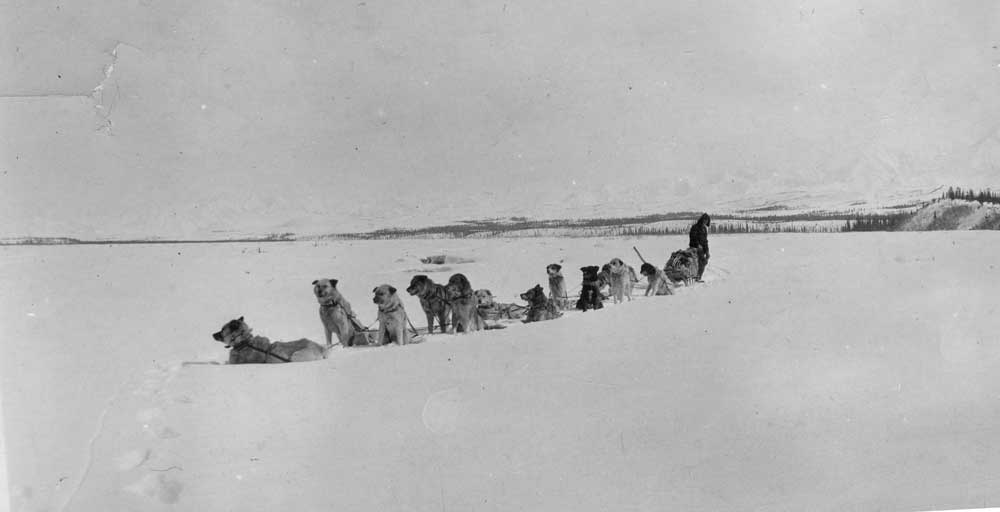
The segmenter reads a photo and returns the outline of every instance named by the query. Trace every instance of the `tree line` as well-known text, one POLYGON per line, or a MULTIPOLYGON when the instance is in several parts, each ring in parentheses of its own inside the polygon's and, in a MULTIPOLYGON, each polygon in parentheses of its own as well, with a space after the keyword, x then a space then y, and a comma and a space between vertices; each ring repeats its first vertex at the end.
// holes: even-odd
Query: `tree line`
POLYGON ((899 228, 902 224, 912 216, 912 214, 906 213, 889 213, 887 214, 876 214, 858 215, 853 219, 847 220, 841 231, 846 232, 894 231, 899 228))
POLYGON ((963 189, 959 187, 949 187, 947 191, 942 194, 942 199, 977 201, 983 203, 1000 204, 1000 192, 994 192, 987 188, 977 191, 970 189, 963 189))

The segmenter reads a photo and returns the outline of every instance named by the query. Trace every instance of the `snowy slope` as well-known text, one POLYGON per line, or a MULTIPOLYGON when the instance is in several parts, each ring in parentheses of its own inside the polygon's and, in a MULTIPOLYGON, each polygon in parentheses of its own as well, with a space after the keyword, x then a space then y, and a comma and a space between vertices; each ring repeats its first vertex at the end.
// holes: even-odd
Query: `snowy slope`
MULTIPOLYGON (((445 253, 474 260, 431 275, 440 282, 459 270, 506 302, 544 278, 544 264, 562 259, 573 289, 579 266, 619 257, 637 265, 632 244, 657 263, 683 244, 683 238, 418 241, 245 245, 3 248, 0 270, 9 290, 0 309, 8 345, 32 350, 8 350, 3 362, 4 406, 14 510, 845 510, 960 508, 1000 503, 996 439, 1000 416, 993 383, 1000 365, 994 295, 1000 276, 992 257, 1000 240, 995 233, 915 233, 714 237, 708 283, 668 297, 646 299, 553 321, 458 337, 439 335, 412 346, 337 351, 326 361, 285 366, 218 366, 204 363, 224 360, 225 352, 209 335, 232 316, 244 315, 257 332, 275 339, 323 338, 309 284, 316 277, 335 277, 365 323, 375 319, 369 290, 383 281, 402 289, 411 274, 437 269, 419 262, 421 256, 445 253)), ((418 303, 404 298, 416 325, 423 325, 418 303)))
POLYGON ((915 215, 902 225, 899 229, 908 231, 953 229, 958 230, 983 229, 996 229, 1000 221, 1000 205, 990 204, 984 204, 977 201, 953 200, 942 200, 931 204, 919 210, 915 215))

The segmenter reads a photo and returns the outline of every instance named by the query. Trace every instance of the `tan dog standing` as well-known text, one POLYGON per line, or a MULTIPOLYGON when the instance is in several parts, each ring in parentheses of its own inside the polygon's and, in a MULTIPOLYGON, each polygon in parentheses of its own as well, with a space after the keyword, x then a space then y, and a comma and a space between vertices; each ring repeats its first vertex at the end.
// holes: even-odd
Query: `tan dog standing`
POLYGON ((334 279, 319 279, 312 282, 314 293, 320 305, 319 313, 324 329, 327 347, 332 347, 332 334, 336 334, 341 345, 347 347, 353 346, 358 329, 358 324, 350 304, 340 293, 336 288, 338 280, 334 279))
POLYGON ((614 258, 607 264, 610 280, 610 292, 613 299, 614 303, 621 303, 626 296, 630 302, 632 299, 631 294, 633 286, 632 276, 629 272, 629 268, 620 258, 614 258))
POLYGON ((640 268, 641 274, 647 277, 648 285, 644 296, 657 295, 673 295, 670 282, 664 271, 649 263, 643 263, 640 268))
POLYGON ((311 361, 324 359, 327 355, 327 349, 316 343, 304 338, 295 341, 285 342, 271 342, 268 338, 254 335, 242 316, 224 324, 220 331, 213 333, 213 339, 224 344, 230 351, 228 364, 266 364, 311 361))
POLYGON ((390 343, 396 343, 400 345, 410 344, 411 336, 407 326, 409 321, 402 302, 396 293, 396 289, 390 285, 384 284, 373 288, 373 302, 378 306, 378 313, 379 329, 376 340, 376 345, 384 345, 390 343))

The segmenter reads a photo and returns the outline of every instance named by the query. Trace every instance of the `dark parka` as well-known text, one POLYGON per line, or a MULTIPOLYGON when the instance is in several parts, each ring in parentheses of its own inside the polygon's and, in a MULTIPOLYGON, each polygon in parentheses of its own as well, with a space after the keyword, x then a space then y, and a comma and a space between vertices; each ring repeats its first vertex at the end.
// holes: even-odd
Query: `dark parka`
POLYGON ((705 212, 691 228, 689 235, 689 247, 692 247, 700 249, 700 253, 705 257, 709 257, 708 232, 708 227, 710 223, 710 216, 705 212))

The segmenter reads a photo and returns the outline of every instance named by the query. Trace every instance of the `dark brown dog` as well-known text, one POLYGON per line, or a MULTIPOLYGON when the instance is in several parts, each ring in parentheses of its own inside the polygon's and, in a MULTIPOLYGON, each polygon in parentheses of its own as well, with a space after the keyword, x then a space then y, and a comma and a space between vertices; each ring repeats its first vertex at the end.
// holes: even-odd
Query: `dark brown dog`
POLYGON ((583 279, 581 293, 575 308, 584 311, 603 308, 602 299, 602 295, 599 288, 599 274, 597 266, 587 266, 580 269, 583 275, 583 279))
POLYGON ((407 327, 408 319, 402 303, 396 292, 395 288, 390 285, 384 284, 373 289, 373 301, 378 307, 378 313, 379 329, 376 340, 377 346, 395 342, 399 345, 409 344, 411 340, 410 332, 407 327))
POLYGON ((482 329, 485 323, 479 314, 476 298, 469 280, 461 272, 451 276, 445 288, 452 310, 452 320, 454 333, 466 333, 482 329))
POLYGON ((418 296, 423 310, 426 316, 428 325, 428 334, 433 333, 434 319, 437 318, 440 332, 445 333, 451 316, 451 310, 445 286, 435 283, 427 275, 415 275, 406 290, 412 296, 418 296))
POLYGON ((324 329, 327 347, 332 346, 332 334, 336 334, 341 345, 347 347, 353 346, 358 331, 356 318, 350 304, 340 293, 336 288, 338 279, 320 279, 312 281, 314 293, 320 305, 319 313, 324 329))
POLYGON ((561 265, 554 263, 546 266, 546 272, 548 276, 549 290, 549 298, 555 303, 559 310, 565 310, 569 308, 569 301, 564 277, 561 273, 561 265))
POLYGON ((312 361, 327 358, 327 348, 305 338, 294 341, 286 342, 271 342, 268 338, 254 335, 242 316, 224 324, 220 330, 212 335, 215 340, 224 344, 230 351, 228 364, 256 364, 312 361))
POLYGON ((526 323, 549 320, 561 317, 562 313, 558 309, 554 301, 546 297, 543 289, 539 284, 520 295, 521 299, 527 301, 529 305, 526 317, 522 322, 526 323))

